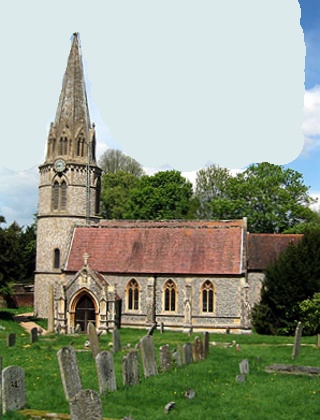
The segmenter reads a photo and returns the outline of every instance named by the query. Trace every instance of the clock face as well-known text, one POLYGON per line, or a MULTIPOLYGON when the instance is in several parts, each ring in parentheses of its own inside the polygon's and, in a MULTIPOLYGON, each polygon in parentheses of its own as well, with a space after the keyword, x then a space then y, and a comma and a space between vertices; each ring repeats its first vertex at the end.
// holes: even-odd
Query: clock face
POLYGON ((65 169, 66 168, 66 164, 64 160, 62 159, 57 159, 54 164, 54 169, 58 172, 63 172, 65 169))

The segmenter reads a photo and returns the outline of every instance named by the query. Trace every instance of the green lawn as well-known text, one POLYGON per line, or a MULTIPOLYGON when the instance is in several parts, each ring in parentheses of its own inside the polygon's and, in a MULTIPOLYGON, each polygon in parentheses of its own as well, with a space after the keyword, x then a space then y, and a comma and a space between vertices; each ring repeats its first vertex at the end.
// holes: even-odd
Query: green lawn
MULTIPOLYGON (((211 346, 207 360, 167 372, 145 380, 141 371, 141 382, 137 387, 127 388, 122 385, 122 357, 129 349, 123 350, 114 356, 118 387, 118 391, 102 396, 103 412, 105 417, 119 419, 129 415, 136 420, 173 418, 178 419, 206 420, 217 419, 308 419, 320 417, 320 377, 315 377, 279 374, 269 374, 264 372, 265 366, 274 363, 292 363, 291 357, 293 338, 252 335, 240 335, 210 334, 210 342, 216 342, 217 346, 211 346), (250 372, 245 383, 238 383, 235 379, 239 372, 238 363, 245 358, 249 360, 250 372), (233 340, 240 344, 241 352, 236 351, 235 347, 222 347, 217 344, 233 340), (164 414, 164 405, 173 400, 177 405, 169 414, 164 414), (197 393, 193 400, 185 399, 184 392, 190 387, 197 393)), ((64 396, 56 353, 62 347, 71 344, 77 350, 77 357, 84 389, 90 388, 98 392, 98 385, 95 364, 90 350, 85 349, 86 336, 63 336, 53 335, 41 336, 36 344, 29 345, 29 337, 20 326, 11 320, 12 311, 2 310, 0 314, 0 325, 7 329, 0 331, 0 354, 3 360, 3 367, 15 364, 25 369, 28 408, 61 413, 69 413, 69 406, 64 396), (16 347, 11 348, 6 347, 6 337, 9 332, 17 333, 16 347)), ((309 366, 320 366, 320 349, 315 347, 316 337, 303 337, 300 355, 293 364, 309 366)), ((196 334, 189 337, 182 333, 166 332, 162 335, 156 330, 154 337, 156 349, 165 344, 170 344, 171 349, 178 348, 186 342, 193 341, 196 334)), ((120 329, 122 347, 130 344, 132 349, 145 333, 144 330, 120 329)), ((110 349, 111 335, 100 337, 101 345, 104 350, 110 349)), ((2 419, 22 419, 17 413, 7 413, 2 419)))

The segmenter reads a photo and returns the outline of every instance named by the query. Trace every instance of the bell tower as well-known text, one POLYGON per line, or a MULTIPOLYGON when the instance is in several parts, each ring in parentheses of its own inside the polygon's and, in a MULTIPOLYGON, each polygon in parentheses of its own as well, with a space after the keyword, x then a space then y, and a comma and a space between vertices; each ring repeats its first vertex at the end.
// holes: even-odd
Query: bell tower
POLYGON ((84 78, 82 58, 78 33, 74 33, 58 105, 55 121, 51 123, 47 141, 47 150, 45 162, 39 168, 40 176, 37 233, 37 248, 35 282, 35 312, 42 317, 47 317, 49 284, 62 283, 62 272, 67 256, 70 242, 75 224, 94 224, 99 222, 100 187, 101 169, 97 166, 95 154, 96 139, 95 134, 95 126, 90 121, 84 78))

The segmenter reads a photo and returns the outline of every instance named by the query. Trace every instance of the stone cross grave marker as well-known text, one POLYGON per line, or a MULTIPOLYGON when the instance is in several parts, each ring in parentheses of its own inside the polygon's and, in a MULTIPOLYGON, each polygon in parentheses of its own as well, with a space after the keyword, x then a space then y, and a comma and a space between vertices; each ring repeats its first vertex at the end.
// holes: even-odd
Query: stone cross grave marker
POLYGON ((127 355, 123 357, 122 363, 123 381, 123 385, 129 386, 133 386, 139 384, 140 380, 140 365, 139 363, 138 352, 135 350, 131 351, 127 354, 127 355))
POLYGON ((112 332, 113 351, 115 353, 119 352, 121 348, 120 338, 120 334, 119 331, 117 327, 116 326, 112 332))
POLYGON ((239 367, 240 375, 244 375, 249 374, 249 361, 246 359, 242 360, 239 364, 239 367))
POLYGON ((169 344, 162 346, 159 349, 159 354, 160 364, 162 372, 166 371, 171 369, 172 365, 170 349, 169 344))
POLYGON ((7 345, 8 347, 12 347, 15 346, 16 338, 16 334, 14 333, 9 333, 7 336, 7 345))
POLYGON ((78 393, 75 396, 71 398, 69 404, 70 408, 71 420, 102 420, 102 406, 100 397, 98 393, 89 389, 78 391, 78 393))
POLYGON ((35 343, 38 339, 38 329, 37 327, 33 327, 30 332, 30 342, 31 344, 35 343))
POLYGON ((142 361, 144 373, 144 375, 146 378, 150 376, 157 375, 158 373, 157 365, 156 361, 154 345, 153 338, 151 335, 147 335, 142 338, 140 342, 141 348, 142 361))
POLYGON ((193 360, 196 362, 203 359, 203 343, 199 336, 195 337, 192 349, 193 353, 193 360))
POLYGON ((69 400, 73 397, 82 389, 81 380, 75 353, 73 347, 69 346, 64 347, 57 352, 57 354, 60 370, 61 377, 65 394, 66 399, 69 400))
POLYGON ((88 336, 93 357, 95 358, 101 351, 101 349, 98 335, 97 334, 96 329, 93 323, 89 322, 88 327, 88 336))
POLYGON ((208 332, 204 332, 203 337, 203 354, 205 360, 208 356, 209 350, 209 334, 208 332))
POLYGON ((183 365, 187 365, 193 362, 192 351, 192 347, 191 343, 185 343, 183 346, 182 361, 183 365))
POLYGON ((17 366, 10 366, 2 370, 2 402, 3 414, 10 410, 18 410, 23 409, 26 403, 25 376, 24 371, 21 367, 17 366))
POLYGON ((110 391, 114 391, 117 389, 115 372, 114 369, 114 365, 113 356, 111 352, 107 351, 102 351, 97 355, 95 359, 97 372, 98 377, 99 389, 100 394, 110 391))
POLYGON ((301 322, 298 322, 295 332, 294 347, 293 346, 292 356, 293 361, 298 355, 300 351, 301 342, 302 330, 303 327, 301 322))
POLYGON ((182 363, 181 359, 181 355, 179 351, 175 350, 172 355, 172 357, 176 367, 181 367, 182 363))

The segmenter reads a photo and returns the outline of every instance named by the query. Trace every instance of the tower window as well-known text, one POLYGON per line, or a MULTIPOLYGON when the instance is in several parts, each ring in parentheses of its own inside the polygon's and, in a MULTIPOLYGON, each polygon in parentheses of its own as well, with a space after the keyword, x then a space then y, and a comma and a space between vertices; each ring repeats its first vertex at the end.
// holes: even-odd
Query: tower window
POLYGON ((171 280, 169 280, 165 283, 164 290, 164 310, 167 311, 175 311, 176 309, 176 300, 177 292, 175 283, 171 280))
POLYGON ((65 180, 60 181, 56 180, 53 185, 52 188, 52 206, 53 210, 58 210, 65 211, 67 207, 67 184, 65 180))
POLYGON ((53 265, 55 269, 61 268, 60 267, 60 251, 57 247, 55 250, 54 248, 54 263, 53 265))

